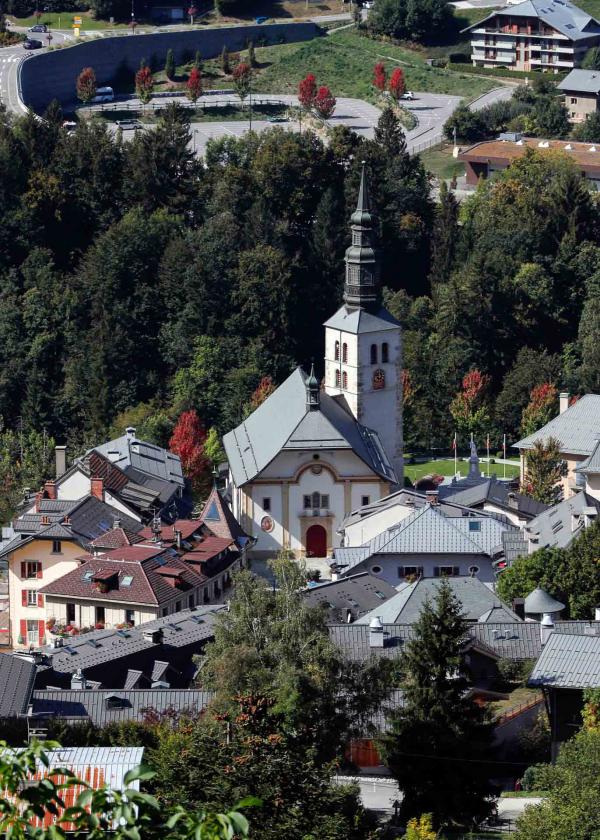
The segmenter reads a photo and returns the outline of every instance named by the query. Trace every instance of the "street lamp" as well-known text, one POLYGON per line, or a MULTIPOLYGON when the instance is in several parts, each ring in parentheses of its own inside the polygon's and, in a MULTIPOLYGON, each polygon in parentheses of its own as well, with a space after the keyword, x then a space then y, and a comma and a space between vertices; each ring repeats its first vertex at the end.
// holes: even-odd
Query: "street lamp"
MULTIPOLYGON (((196 154, 196 138, 198 133, 198 129, 194 129, 193 132, 193 152, 195 156, 196 154)), ((213 468, 213 480, 215 487, 216 485, 216 480, 218 473, 216 469, 217 468, 213 468)))
POLYGON ((135 28, 137 25, 137 23, 135 19, 134 6, 134 0, 132 0, 131 7, 131 19, 130 24, 129 24, 132 30, 132 34, 135 34, 135 28))

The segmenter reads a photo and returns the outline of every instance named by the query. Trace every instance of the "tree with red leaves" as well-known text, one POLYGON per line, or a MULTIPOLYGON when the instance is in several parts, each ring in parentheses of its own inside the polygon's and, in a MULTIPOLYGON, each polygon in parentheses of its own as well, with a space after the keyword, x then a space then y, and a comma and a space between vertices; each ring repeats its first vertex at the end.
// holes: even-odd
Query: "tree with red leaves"
POLYGON ((194 22, 195 17, 198 13, 198 8, 193 5, 192 5, 188 8, 187 13, 190 18, 190 22, 191 26, 194 22))
POLYGON ((450 411, 459 434, 466 436, 472 433, 476 439, 483 437, 483 433, 489 429, 490 417, 487 393, 490 382, 490 377, 475 369, 473 369, 463 377, 461 390, 457 393, 450 405, 450 411))
POLYGON ((387 76, 384 64, 381 62, 379 62, 374 65, 373 72, 373 83, 376 88, 381 92, 385 91, 387 82, 387 76))
POLYGON ((209 479, 209 463, 204 451, 204 447, 207 435, 203 426, 195 410, 190 410, 182 413, 179 418, 173 431, 169 444, 170 451, 179 456, 181 460, 184 475, 190 480, 194 492, 199 493, 204 491, 207 487, 209 479))
POLYGON ((240 62, 233 70, 232 77, 235 89, 242 103, 249 93, 252 75, 252 69, 248 63, 244 62, 240 62))
POLYGON ((244 415, 248 416, 260 406, 276 389, 276 387, 271 377, 267 375, 262 377, 258 386, 252 394, 250 399, 245 406, 244 415))
POLYGON ((95 97, 97 88, 97 83, 94 69, 91 67, 87 67, 82 70, 77 79, 76 86, 77 96, 80 101, 84 103, 88 103, 95 97))
POLYGON ((401 98, 405 91, 405 80, 403 71, 400 67, 396 67, 392 73, 389 80, 389 93, 394 100, 398 102, 401 98))
POLYGON ((523 411, 521 425, 521 433, 524 437, 535 432, 551 420, 555 412, 558 395, 556 387, 551 383, 546 382, 536 386, 532 390, 530 394, 530 401, 523 411))
POLYGON ((299 83, 298 94, 298 99, 302 108, 309 110, 313 107, 317 94, 316 77, 310 73, 299 83))
POLYGON ((186 94, 189 100, 195 103, 202 94, 202 79, 200 70, 194 66, 191 70, 186 85, 186 94))
POLYGON ((313 107, 316 113, 323 119, 327 119, 332 116, 336 106, 336 100, 327 86, 321 86, 318 90, 313 105, 313 107))
POLYGON ((154 81, 152 73, 149 67, 143 64, 137 72, 135 76, 135 87, 136 93, 142 103, 143 104, 147 104, 151 99, 154 88, 154 81))

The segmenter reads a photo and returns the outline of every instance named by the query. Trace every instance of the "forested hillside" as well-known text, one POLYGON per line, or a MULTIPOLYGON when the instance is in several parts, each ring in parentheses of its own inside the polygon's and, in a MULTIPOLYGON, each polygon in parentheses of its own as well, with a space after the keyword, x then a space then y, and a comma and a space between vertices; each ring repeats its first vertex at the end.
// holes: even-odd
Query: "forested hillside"
POLYGON ((483 386, 478 396, 490 433, 516 435, 533 385, 547 382, 576 391, 598 389, 597 329, 600 318, 600 237, 594 199, 566 158, 529 155, 495 186, 484 186, 461 210, 461 223, 452 196, 443 192, 441 207, 432 200, 429 179, 418 159, 406 156, 400 131, 392 118, 384 120, 373 142, 338 129, 328 149, 312 134, 277 131, 214 142, 204 163, 186 149, 190 131, 180 108, 166 108, 160 126, 124 144, 99 125, 82 125, 71 135, 63 131, 60 111, 51 107, 46 123, 27 116, 14 122, 0 114, 0 413, 6 428, 43 431, 77 448, 128 422, 164 444, 180 411, 194 407, 205 425, 225 431, 239 421, 263 376, 279 383, 297 363, 322 365, 323 322, 340 303, 350 216, 356 198, 361 160, 366 160, 379 222, 386 300, 405 328, 406 438, 411 447, 449 444, 455 426, 449 408, 465 374, 478 369, 483 386))

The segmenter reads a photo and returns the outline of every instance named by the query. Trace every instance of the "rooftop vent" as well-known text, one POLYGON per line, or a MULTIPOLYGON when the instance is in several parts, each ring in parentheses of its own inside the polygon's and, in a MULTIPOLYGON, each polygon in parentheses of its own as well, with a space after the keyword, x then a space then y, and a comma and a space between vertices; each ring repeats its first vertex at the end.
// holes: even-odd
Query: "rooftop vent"
POLYGON ((384 635, 382 622, 379 616, 376 616, 371 619, 369 626, 369 646, 375 648, 380 648, 384 647, 384 635))

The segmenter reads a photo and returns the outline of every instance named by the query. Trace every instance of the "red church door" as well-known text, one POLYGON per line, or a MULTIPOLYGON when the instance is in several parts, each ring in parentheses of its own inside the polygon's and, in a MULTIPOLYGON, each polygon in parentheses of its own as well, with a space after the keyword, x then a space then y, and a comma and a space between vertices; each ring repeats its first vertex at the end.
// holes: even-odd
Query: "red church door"
POLYGON ((306 551, 307 557, 325 557, 327 554, 327 533, 323 526, 315 524, 310 526, 307 531, 306 538, 306 551))

